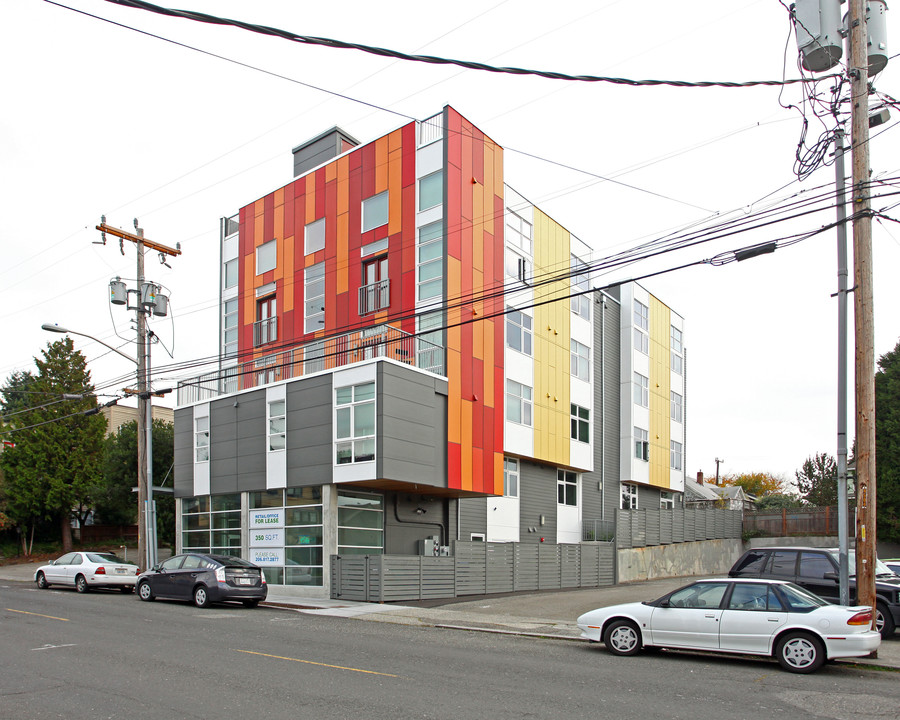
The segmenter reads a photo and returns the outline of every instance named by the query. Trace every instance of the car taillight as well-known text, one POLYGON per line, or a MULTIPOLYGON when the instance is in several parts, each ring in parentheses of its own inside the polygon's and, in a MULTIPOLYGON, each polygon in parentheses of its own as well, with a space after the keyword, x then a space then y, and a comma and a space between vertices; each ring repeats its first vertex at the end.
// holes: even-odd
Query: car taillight
POLYGON ((141 569, 138 567, 136 567, 134 573, 136 576, 141 574, 141 569))
POLYGON ((220 567, 215 570, 215 575, 217 582, 224 583, 226 582, 226 573, 224 567, 220 567))
POLYGON ((95 568, 94 574, 97 575, 102 575, 106 574, 106 572, 105 567, 101 566, 96 569, 95 568))
POLYGON ((871 625, 872 623, 873 615, 871 610, 865 610, 854 615, 848 619, 847 624, 850 625, 871 625))
POLYGON ((261 570, 260 575, 261 586, 266 584, 266 581, 264 573, 261 570))

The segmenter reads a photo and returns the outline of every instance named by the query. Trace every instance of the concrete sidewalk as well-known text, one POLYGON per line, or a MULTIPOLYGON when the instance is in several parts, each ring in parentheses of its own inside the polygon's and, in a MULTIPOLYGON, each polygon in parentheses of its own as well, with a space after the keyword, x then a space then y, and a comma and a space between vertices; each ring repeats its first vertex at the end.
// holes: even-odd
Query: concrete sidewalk
MULTIPOLYGON (((616 585, 612 587, 488 596, 473 596, 464 600, 450 599, 401 604, 380 604, 307 597, 282 592, 270 585, 268 598, 264 605, 283 608, 305 614, 352 618, 361 620, 472 631, 488 632, 582 642, 575 620, 581 614, 594 608, 621 603, 654 599, 689 582, 693 578, 684 577, 616 585)), ((900 671, 900 632, 883 642, 875 658, 846 659, 837 662, 884 667, 900 671)), ((0 582, 32 583, 34 571, 43 563, 0 566, 0 582)))

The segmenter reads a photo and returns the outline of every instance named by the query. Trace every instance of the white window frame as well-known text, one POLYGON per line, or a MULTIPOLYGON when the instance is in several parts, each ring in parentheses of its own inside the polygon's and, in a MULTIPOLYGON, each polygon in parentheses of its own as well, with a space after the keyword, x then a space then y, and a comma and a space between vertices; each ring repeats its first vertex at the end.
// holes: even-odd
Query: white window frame
POLYGON ((223 271, 223 288, 228 289, 237 286, 239 281, 239 273, 238 258, 227 260, 224 264, 223 271))
POLYGON ((304 254, 308 255, 321 250, 325 249, 326 218, 323 217, 305 225, 304 232, 304 254))
POLYGON ((572 376, 586 382, 590 382, 590 348, 574 339, 570 339, 570 349, 571 353, 570 372, 572 376))
POLYGON ((670 491, 660 491, 660 509, 674 509, 675 503, 674 493, 670 491))
POLYGON ((570 431, 571 439, 585 443, 590 443, 590 409, 578 405, 574 403, 570 403, 571 426, 570 431), (581 430, 584 429, 588 439, 581 440, 581 430))
POLYGON ((194 417, 194 432, 195 462, 208 462, 210 458, 210 425, 208 416, 194 417))
POLYGON ((304 274, 304 333, 311 333, 324 328, 325 314, 324 310, 325 290, 325 261, 306 267, 304 274), (321 291, 314 295, 310 294, 321 281, 321 291))
POLYGON ((677 471, 681 471, 683 466, 683 447, 681 443, 670 439, 670 468, 677 471))
POLYGON ((418 211, 424 211, 442 204, 443 200, 443 169, 418 178, 418 211), (434 192, 434 185, 436 185, 438 198, 437 201, 430 204, 424 204, 426 196, 434 192))
POLYGON ((637 486, 629 483, 621 483, 620 494, 621 502, 620 509, 625 510, 638 509, 638 499, 637 486))
POLYGON ((533 253, 533 228, 532 223, 527 220, 516 212, 507 207, 506 218, 506 226, 508 230, 506 234, 506 240, 508 245, 518 249, 521 253, 528 257, 532 257, 533 253))
POLYGON ((578 293, 572 296, 571 301, 571 311, 576 315, 590 321, 591 315, 591 298, 590 294, 582 294, 590 289, 590 284, 589 265, 575 255, 571 255, 570 269, 571 271, 571 280, 573 292, 578 293))
POLYGON ((557 504, 568 507, 578 507, 578 493, 579 478, 578 474, 574 472, 557 468, 557 504))
POLYGON ((417 283, 417 301, 423 301, 443 296, 443 263, 444 255, 443 232, 443 221, 437 221, 418 228, 416 279, 417 283))
POLYGON ((238 318, 239 306, 239 302, 237 298, 225 300, 223 310, 223 336, 222 340, 223 352, 224 357, 228 358, 236 356, 238 352, 239 338, 238 318))
POLYGON ((635 299, 633 312, 634 324, 634 349, 649 356, 649 307, 638 300, 635 299))
POLYGON ((277 240, 274 239, 261 245, 256 248, 256 276, 275 269, 277 265, 277 240))
POLYGON ((515 498, 519 497, 519 484, 520 476, 519 463, 518 459, 505 457, 504 460, 504 497, 510 497, 515 498))
POLYGON ((683 422, 683 399, 681 395, 674 391, 670 391, 670 411, 671 419, 676 422, 681 423, 683 422))
POLYGON ((642 428, 634 427, 634 457, 639 460, 646 462, 649 462, 649 432, 642 428))
POLYGON ((362 201, 361 231, 366 232, 387 224, 389 220, 389 198, 388 191, 384 191, 362 201))
POLYGON ((506 316, 506 329, 507 339, 506 346, 514 351, 519 352, 530 357, 533 355, 533 320, 529 315, 517 310, 509 309, 506 316))
POLYGON ((363 383, 335 388, 334 401, 334 436, 335 448, 334 461, 336 465, 355 464, 374 462, 375 458, 376 424, 376 393, 375 380, 363 383), (371 432, 357 434, 357 416, 364 407, 367 411, 371 407, 372 419, 371 432), (347 434, 342 436, 340 416, 346 417, 347 434), (346 391, 349 391, 349 400, 340 400, 342 395, 346 397, 346 391), (350 455, 341 455, 348 450, 350 455), (349 458, 342 461, 342 457, 349 458))
POLYGON ((649 378, 637 372, 634 372, 633 383, 633 403, 645 408, 649 408, 649 378))
POLYGON ((672 371, 679 375, 683 375, 683 335, 682 331, 674 326, 670 326, 671 365, 672 371))
POLYGON ((268 429, 268 452, 275 452, 284 451, 286 447, 286 399, 282 399, 274 400, 267 403, 268 429))
POLYGON ((507 379, 506 398, 507 400, 506 417, 507 421, 529 427, 533 426, 533 391, 531 387, 513 380, 507 379), (517 408, 516 414, 519 419, 513 419, 511 411, 513 408, 517 408))

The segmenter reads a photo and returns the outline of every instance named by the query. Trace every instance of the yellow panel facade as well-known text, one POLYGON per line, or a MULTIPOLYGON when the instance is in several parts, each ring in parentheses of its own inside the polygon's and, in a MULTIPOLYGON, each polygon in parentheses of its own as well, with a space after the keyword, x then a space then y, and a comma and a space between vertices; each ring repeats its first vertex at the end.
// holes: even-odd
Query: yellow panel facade
POLYGON ((543 213, 535 208, 533 235, 534 261, 534 277, 540 281, 549 274, 563 273, 564 279, 535 288, 534 329, 534 457, 549 463, 568 465, 570 452, 570 304, 567 298, 570 291, 569 279, 564 276, 570 261, 570 236, 568 232, 543 213), (554 298, 560 298, 559 302, 540 304, 554 298))
POLYGON ((669 308, 651 295, 649 308, 650 392, 650 485, 665 488, 670 488, 670 441, 671 437, 670 372, 670 325, 671 321, 669 308))

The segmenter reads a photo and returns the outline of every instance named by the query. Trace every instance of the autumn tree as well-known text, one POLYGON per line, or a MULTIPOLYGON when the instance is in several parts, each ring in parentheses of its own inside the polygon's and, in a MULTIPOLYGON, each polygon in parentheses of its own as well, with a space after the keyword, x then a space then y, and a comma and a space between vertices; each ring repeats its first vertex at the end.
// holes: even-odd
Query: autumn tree
POLYGON ((39 521, 52 519, 58 523, 64 552, 70 550, 72 545, 71 524, 74 509, 88 505, 91 491, 100 473, 102 442, 106 425, 105 419, 100 415, 84 356, 75 350, 69 337, 49 344, 34 361, 38 372, 13 375, 2 390, 5 423, 3 439, 14 441, 14 446, 6 448, 0 456, 7 505, 6 512, 17 525, 32 530, 39 521))
POLYGON ((768 473, 760 472, 748 473, 728 475, 724 478, 723 483, 725 485, 742 487, 746 495, 752 495, 758 498, 778 493, 783 493, 785 489, 785 483, 783 478, 768 473))
POLYGON ((878 361, 878 370, 875 376, 876 429, 877 530, 879 539, 900 542, 900 341, 894 349, 884 354, 878 361))
POLYGON ((805 504, 820 507, 838 505, 837 465, 835 459, 828 454, 823 452, 808 458, 803 464, 800 470, 795 471, 796 483, 801 497, 805 504))

